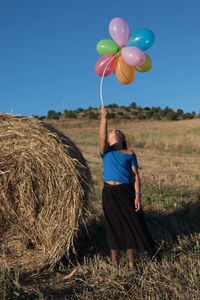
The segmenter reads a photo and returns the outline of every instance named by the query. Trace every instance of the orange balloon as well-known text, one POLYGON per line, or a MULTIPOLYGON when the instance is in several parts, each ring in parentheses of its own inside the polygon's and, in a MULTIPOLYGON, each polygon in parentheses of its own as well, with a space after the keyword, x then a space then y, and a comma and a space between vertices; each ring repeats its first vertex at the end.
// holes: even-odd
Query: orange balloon
POLYGON ((115 73, 116 73, 116 76, 119 82, 123 84, 129 84, 134 80, 135 76, 135 72, 134 67, 129 65, 123 60, 122 56, 121 55, 118 59, 118 60, 115 73))
POLYGON ((119 55, 116 56, 116 61, 115 66, 113 70, 114 75, 116 72, 116 68, 118 63, 119 55))

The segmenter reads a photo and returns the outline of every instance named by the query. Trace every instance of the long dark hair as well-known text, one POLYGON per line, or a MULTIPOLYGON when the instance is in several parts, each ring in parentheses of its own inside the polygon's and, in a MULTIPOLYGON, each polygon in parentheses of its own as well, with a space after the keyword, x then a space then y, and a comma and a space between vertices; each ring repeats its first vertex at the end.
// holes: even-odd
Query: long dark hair
POLYGON ((127 150, 127 144, 125 134, 119 130, 121 133, 123 137, 122 143, 122 147, 126 150, 127 150))

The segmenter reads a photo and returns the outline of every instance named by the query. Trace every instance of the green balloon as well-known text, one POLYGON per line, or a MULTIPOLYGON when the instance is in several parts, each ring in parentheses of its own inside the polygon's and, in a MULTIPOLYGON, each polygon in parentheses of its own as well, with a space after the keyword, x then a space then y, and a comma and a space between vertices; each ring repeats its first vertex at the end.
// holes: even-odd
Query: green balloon
POLYGON ((99 54, 103 56, 109 54, 115 54, 120 51, 120 49, 118 45, 113 41, 108 39, 102 39, 104 40, 100 40, 97 45, 97 50, 99 54))

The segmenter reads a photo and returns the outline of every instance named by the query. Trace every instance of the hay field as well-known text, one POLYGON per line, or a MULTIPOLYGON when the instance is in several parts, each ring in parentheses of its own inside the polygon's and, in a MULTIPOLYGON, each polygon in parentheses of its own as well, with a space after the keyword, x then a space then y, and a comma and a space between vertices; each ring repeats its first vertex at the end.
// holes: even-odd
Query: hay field
MULTIPOLYGON (((160 186, 164 185, 174 187, 186 187, 189 189, 195 189, 199 187, 200 183, 200 119, 189 120, 176 122, 168 121, 137 121, 109 120, 108 131, 117 128, 134 138, 131 147, 136 153, 139 161, 141 179, 144 184, 150 183, 154 185, 160 186)), ((103 172, 101 160, 98 154, 98 131, 99 121, 95 120, 61 120, 59 121, 51 121, 50 123, 65 134, 70 137, 81 150, 84 156, 88 162, 92 172, 94 179, 99 177, 103 180, 102 176, 103 172)))
POLYGON ((101 203, 101 190, 103 183, 103 171, 101 159, 99 155, 98 138, 99 120, 84 120, 62 119, 58 121, 46 121, 66 135, 78 146, 89 165, 95 186, 95 198, 90 198, 90 216, 88 222, 88 229, 89 237, 83 229, 78 238, 76 244, 78 258, 72 258, 70 263, 64 259, 52 272, 45 272, 27 277, 20 276, 14 279, 17 284, 11 285, 13 290, 19 295, 19 299, 79 299, 83 300, 100 299, 104 300, 111 299, 200 299, 200 286, 199 282, 200 274, 200 225, 199 221, 200 209, 200 119, 173 122, 169 121, 151 121, 109 120, 109 129, 118 128, 128 135, 131 146, 137 154, 140 168, 140 173, 142 184, 142 203, 146 216, 148 225, 152 232, 154 238, 161 249, 162 262, 150 261, 148 257, 137 257, 137 272, 130 271, 127 267, 126 256, 122 252, 121 265, 118 271, 111 266, 106 245, 101 203))

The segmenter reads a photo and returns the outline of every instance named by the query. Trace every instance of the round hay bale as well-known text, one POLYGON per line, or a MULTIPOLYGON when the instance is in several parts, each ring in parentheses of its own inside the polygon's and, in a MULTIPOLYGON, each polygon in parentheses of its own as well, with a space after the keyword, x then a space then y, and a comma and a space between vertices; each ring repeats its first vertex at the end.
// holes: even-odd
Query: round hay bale
POLYGON ((90 171, 79 149, 65 136, 53 128, 40 122, 33 118, 22 117, 0 114, 0 225, 0 265, 8 268, 26 271, 34 271, 49 266, 53 266, 66 253, 73 248, 73 240, 76 235, 80 224, 84 219, 88 195, 91 190, 91 176, 90 171))

